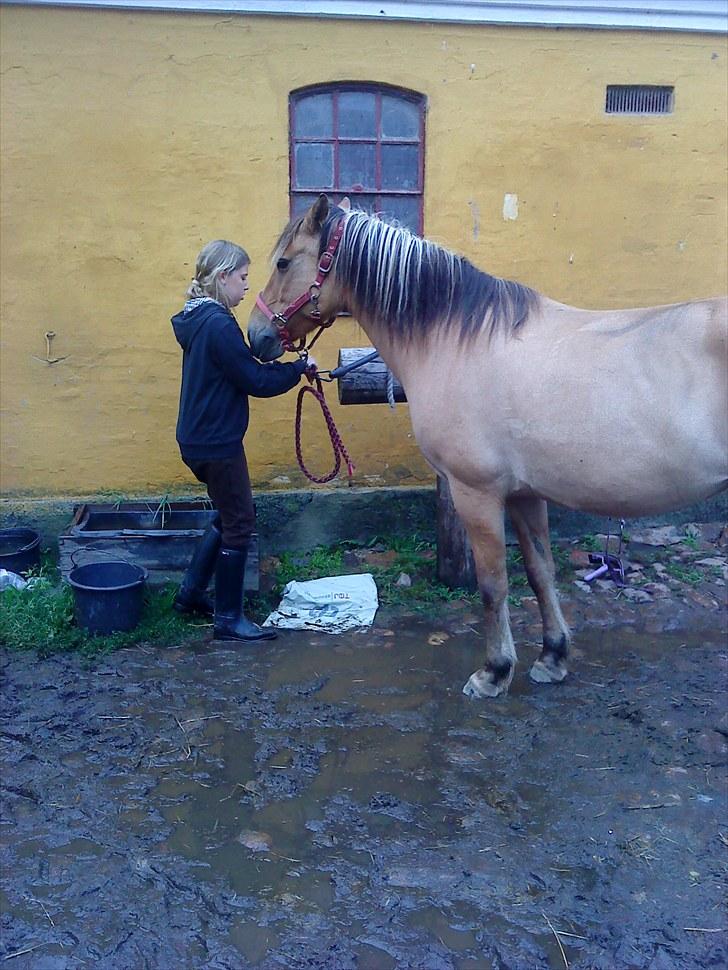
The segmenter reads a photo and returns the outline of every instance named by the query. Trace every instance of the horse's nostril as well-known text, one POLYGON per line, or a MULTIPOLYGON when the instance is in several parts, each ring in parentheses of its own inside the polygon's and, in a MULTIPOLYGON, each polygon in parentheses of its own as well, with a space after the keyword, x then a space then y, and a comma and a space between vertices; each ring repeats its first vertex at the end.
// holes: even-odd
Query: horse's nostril
POLYGON ((248 334, 249 344, 254 355, 261 361, 271 361, 281 356, 283 351, 277 336, 264 333, 256 333, 253 329, 249 329, 248 334))

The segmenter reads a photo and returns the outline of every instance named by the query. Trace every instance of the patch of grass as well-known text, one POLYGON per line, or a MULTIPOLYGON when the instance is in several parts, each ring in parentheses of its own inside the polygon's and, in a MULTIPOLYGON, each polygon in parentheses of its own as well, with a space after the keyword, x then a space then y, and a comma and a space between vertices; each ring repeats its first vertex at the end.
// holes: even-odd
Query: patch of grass
POLYGON ((573 567, 571 563, 570 553, 569 549, 556 544, 552 543, 551 547, 557 576, 561 576, 568 575, 570 578, 573 571, 573 567))
POLYGON ((34 578, 33 586, 22 590, 8 589, 0 593, 0 644, 10 650, 23 651, 35 650, 40 658, 61 652, 77 652, 88 658, 100 656, 121 648, 148 641, 158 646, 166 646, 189 639, 203 621, 199 618, 188 619, 171 610, 176 589, 172 586, 146 590, 141 621, 134 630, 105 636, 90 634, 75 624, 73 591, 69 585, 60 582, 56 571, 44 566, 34 578))
POLYGON ((703 579, 703 574, 698 570, 679 563, 667 563, 665 569, 670 576, 679 581, 694 586, 699 585, 703 579))
POLYGON ((414 612, 428 612, 444 603, 459 601, 477 602, 478 596, 461 589, 451 589, 435 580, 424 577, 414 578, 411 586, 397 586, 397 580, 403 570, 395 566, 395 570, 372 568, 378 590, 379 600, 382 605, 405 608, 414 612))
POLYGON ((600 553, 604 551, 604 540, 594 534, 587 534, 579 541, 578 546, 589 552, 598 552, 600 553))
MULTIPOLYGON (((528 581, 525 570, 522 554, 519 547, 515 546, 508 546, 506 550, 506 564, 509 588, 515 590, 522 592, 528 585, 528 581)), ((508 596, 510 605, 516 607, 521 605, 521 599, 516 592, 508 596)))
POLYGON ((307 553, 300 555, 287 552, 282 553, 275 575, 276 584, 281 590, 289 581, 307 581, 333 575, 339 575, 345 572, 343 561, 344 549, 340 546, 327 547, 319 546, 307 553))
POLYGON ((380 605, 404 608, 414 612, 428 612, 445 602, 462 601, 478 602, 478 596, 459 589, 453 590, 436 580, 435 544, 415 536, 389 538, 377 537, 364 545, 346 541, 330 547, 319 546, 307 553, 299 555, 284 552, 275 573, 274 606, 278 601, 276 597, 291 579, 301 581, 358 572, 370 572, 376 581, 380 605), (344 553, 356 548, 376 552, 390 551, 396 553, 388 565, 367 562, 365 555, 359 564, 344 564, 344 553), (396 585, 403 572, 410 577, 411 586, 396 585))

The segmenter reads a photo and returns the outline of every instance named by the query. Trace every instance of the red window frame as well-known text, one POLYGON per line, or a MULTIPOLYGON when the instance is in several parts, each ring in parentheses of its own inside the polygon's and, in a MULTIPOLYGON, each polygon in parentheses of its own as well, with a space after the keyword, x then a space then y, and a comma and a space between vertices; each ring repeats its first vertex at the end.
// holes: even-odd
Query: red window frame
POLYGON ((337 82, 305 87, 291 93, 289 99, 289 193, 291 218, 296 210, 296 199, 323 191, 338 201, 346 194, 355 206, 358 195, 375 196, 375 212, 386 210, 383 201, 390 197, 410 197, 418 200, 418 232, 422 234, 424 227, 425 117, 426 103, 425 97, 417 92, 385 84, 358 82, 337 82), (303 143, 331 144, 333 148, 333 187, 296 189, 296 145, 303 143), (367 92, 375 94, 375 111, 376 137, 340 136, 338 132, 338 102, 340 93, 367 92), (396 188, 388 189, 382 187, 381 145, 405 145, 418 146, 417 185, 415 189, 396 188), (375 188, 345 186, 340 183, 339 149, 342 144, 375 145, 375 188), (296 112, 308 96, 331 93, 333 100, 333 131, 331 137, 298 137, 294 135, 296 112), (382 96, 398 98, 416 106, 419 114, 419 124, 417 138, 382 138, 382 96))

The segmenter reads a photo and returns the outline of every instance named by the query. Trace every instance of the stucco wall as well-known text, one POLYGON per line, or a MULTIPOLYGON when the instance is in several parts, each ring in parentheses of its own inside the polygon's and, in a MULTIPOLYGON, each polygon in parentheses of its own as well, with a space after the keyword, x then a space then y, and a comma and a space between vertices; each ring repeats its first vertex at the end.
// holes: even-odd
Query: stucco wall
MULTIPOLYGON (((494 273, 521 280, 564 302, 591 307, 660 303, 711 295, 726 291, 726 42, 722 36, 345 22, 321 20, 6 7, 0 9, 2 56, 2 428, 2 486, 8 493, 45 494, 176 490, 190 482, 174 443, 180 355, 167 320, 179 307, 200 246, 218 235, 240 241, 253 257, 252 292, 267 278, 267 255, 288 214, 288 92, 303 85, 334 80, 371 80, 405 86, 427 95, 425 233, 494 273), (604 88, 609 83, 675 84, 675 113, 651 118, 604 115, 604 88), (518 219, 503 219, 505 193, 518 196, 518 219), (46 331, 55 331, 51 355, 67 359, 44 364, 46 331)), ((411 436, 406 406, 335 409, 337 422, 358 467, 358 484, 419 484, 432 480, 411 436)), ((255 403, 247 448, 256 486, 301 485, 291 439, 295 394, 255 403)), ((317 345, 321 366, 335 366, 337 348, 368 343, 354 322, 340 322, 317 345)), ((305 442, 311 465, 322 469, 330 460, 320 418, 310 412, 305 442)), ((244 303, 237 316, 245 325, 248 311, 244 303)))

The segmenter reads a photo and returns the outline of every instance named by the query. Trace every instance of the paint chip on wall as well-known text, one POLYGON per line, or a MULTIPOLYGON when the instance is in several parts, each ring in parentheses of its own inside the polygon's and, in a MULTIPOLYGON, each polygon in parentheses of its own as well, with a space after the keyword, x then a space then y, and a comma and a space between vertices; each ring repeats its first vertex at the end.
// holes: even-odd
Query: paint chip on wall
POLYGON ((506 193, 504 196, 503 209, 503 219, 507 221, 510 220, 516 220, 518 217, 518 196, 515 194, 506 193))

